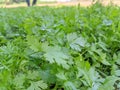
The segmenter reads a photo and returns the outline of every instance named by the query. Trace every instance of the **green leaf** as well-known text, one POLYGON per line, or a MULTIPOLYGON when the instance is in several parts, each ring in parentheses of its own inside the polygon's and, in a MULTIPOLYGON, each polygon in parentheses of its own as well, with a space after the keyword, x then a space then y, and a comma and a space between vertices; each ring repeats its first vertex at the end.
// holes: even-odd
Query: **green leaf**
POLYGON ((64 83, 64 85, 66 89, 67 90, 77 90, 77 89, 74 84, 70 81, 68 81, 64 83))
POLYGON ((90 75, 88 75, 92 81, 92 82, 96 82, 100 76, 99 76, 98 72, 95 71, 95 68, 91 67, 88 73, 90 75))
POLYGON ((108 51, 106 47, 107 47, 106 43, 104 43, 100 38, 98 44, 103 50, 108 51))
POLYGON ((98 89, 101 84, 99 83, 93 83, 93 85, 91 89, 89 90, 98 90, 98 89))
POLYGON ((62 80, 67 80, 67 78, 64 73, 65 72, 61 72, 57 74, 56 73, 57 78, 61 79, 62 80))
POLYGON ((24 85, 23 85, 25 81, 25 77, 26 78, 24 74, 20 73, 21 74, 16 75, 13 81, 13 84, 17 87, 15 88, 20 89, 24 88, 24 85))
POLYGON ((112 65, 106 60, 106 56, 107 57, 105 53, 101 53, 100 56, 101 54, 101 62, 105 65, 112 65))
POLYGON ((120 75, 120 70, 116 70, 115 73, 115 75, 119 77, 120 75))
POLYGON ((65 69, 69 69, 69 64, 68 66, 69 59, 70 59, 68 54, 63 51, 62 51, 61 47, 57 46, 52 47, 54 46, 48 46, 45 48, 48 48, 44 51, 46 52, 44 55, 45 59, 51 63, 57 63, 58 65, 62 65, 65 69))
POLYGON ((47 89, 47 84, 42 81, 39 81, 35 82, 31 82, 30 88, 29 86, 27 89, 28 90, 42 90, 47 89))
POLYGON ((50 70, 52 69, 48 67, 45 67, 49 69, 48 70, 40 71, 40 78, 44 81, 48 83, 54 83, 56 80, 55 75, 50 73, 52 72, 50 71, 56 72, 54 70, 50 70))
POLYGON ((103 22, 104 25, 108 26, 112 25, 112 20, 110 20, 104 19, 103 22))
POLYGON ((28 35, 26 39, 27 39, 27 43, 30 47, 32 50, 36 51, 36 52, 40 50, 40 47, 41 45, 37 37, 28 35))
POLYGON ((39 75, 39 72, 37 71, 28 71, 26 79, 27 78, 31 80, 38 79, 39 75))
POLYGON ((81 51, 82 47, 84 47, 86 43, 85 39, 82 37, 78 37, 76 33, 70 33, 72 34, 68 34, 67 37, 68 42, 71 48, 78 51, 81 51))
POLYGON ((113 76, 108 76, 103 83, 99 88, 98 90, 114 90, 114 88, 115 90, 114 85, 117 80, 120 80, 120 78, 113 76))
POLYGON ((114 54, 113 56, 113 60, 119 65, 120 65, 120 52, 118 52, 118 55, 114 54))

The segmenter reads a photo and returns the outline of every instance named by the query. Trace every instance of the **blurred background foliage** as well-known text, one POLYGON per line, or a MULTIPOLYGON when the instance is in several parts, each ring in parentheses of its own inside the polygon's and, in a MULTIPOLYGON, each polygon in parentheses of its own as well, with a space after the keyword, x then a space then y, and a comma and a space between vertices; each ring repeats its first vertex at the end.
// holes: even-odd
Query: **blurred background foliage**
MULTIPOLYGON (((79 1, 89 1, 93 3, 94 2, 98 1, 98 2, 108 1, 108 2, 113 2, 118 0, 37 0, 37 3, 55 3, 55 2, 75 2, 75 1, 78 1, 79 2, 79 1)), ((26 2, 26 0, 0 0, 0 5, 4 5, 5 4, 5 5, 11 5, 11 4, 21 4, 26 2)), ((30 0, 31 2, 32 0, 30 0)), ((118 1, 119 1, 119 0, 118 1)))
MULTIPOLYGON (((1 4, 6 3, 6 4, 19 3, 27 1, 25 0, 0 0, 0 2, 1 4)), ((61 1, 61 2, 74 1, 82 1, 80 0, 38 0, 38 2, 57 2, 61 1)), ((84 1, 92 1, 90 0, 81 0, 84 1)))

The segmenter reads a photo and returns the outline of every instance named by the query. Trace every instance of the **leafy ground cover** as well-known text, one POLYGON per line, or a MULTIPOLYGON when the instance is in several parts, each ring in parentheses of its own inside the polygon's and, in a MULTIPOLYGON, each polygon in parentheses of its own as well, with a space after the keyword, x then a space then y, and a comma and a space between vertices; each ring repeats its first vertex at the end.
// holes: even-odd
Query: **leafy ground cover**
POLYGON ((19 8, 8 9, 2 8, 0 10, 0 90, 119 90, 120 88, 120 8, 116 6, 107 6, 105 7, 98 4, 93 5, 93 6, 85 8, 79 6, 75 7, 61 7, 57 8, 51 7, 41 7, 19 8))

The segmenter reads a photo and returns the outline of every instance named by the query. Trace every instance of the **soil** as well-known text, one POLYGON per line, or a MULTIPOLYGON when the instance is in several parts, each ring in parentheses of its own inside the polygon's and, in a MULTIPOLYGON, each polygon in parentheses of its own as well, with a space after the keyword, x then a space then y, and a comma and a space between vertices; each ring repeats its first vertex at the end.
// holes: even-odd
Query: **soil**
MULTIPOLYGON (((40 5, 40 3, 35 6, 75 6, 79 5, 82 6, 86 6, 84 7, 92 5, 92 1, 91 3, 92 0, 91 1, 89 0, 88 1, 86 0, 83 1, 83 0, 79 1, 67 2, 63 2, 49 3, 45 4, 41 3, 40 5)), ((27 7, 26 3, 22 3, 24 4, 20 4, 6 5, 0 6, 1 7, 6 8, 10 8, 23 7, 27 7)), ((112 0, 112 3, 116 5, 120 6, 120 0, 112 0)), ((106 0, 108 1, 102 1, 102 4, 106 5, 110 4, 110 0, 106 0)), ((94 3, 95 3, 95 2, 94 1, 94 3)))

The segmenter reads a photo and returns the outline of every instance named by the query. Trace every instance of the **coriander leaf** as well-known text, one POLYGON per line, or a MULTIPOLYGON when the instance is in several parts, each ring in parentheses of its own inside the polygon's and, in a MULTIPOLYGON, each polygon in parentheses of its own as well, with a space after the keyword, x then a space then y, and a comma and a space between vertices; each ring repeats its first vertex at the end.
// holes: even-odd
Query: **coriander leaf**
POLYGON ((56 74, 57 77, 62 80, 67 80, 66 76, 65 76, 64 72, 59 72, 61 73, 56 74))
POLYGON ((113 76, 108 76, 103 83, 99 88, 98 90, 114 90, 114 85, 117 80, 120 80, 120 78, 113 76))
POLYGON ((63 52, 61 48, 62 47, 56 46, 49 46, 45 47, 48 48, 44 51, 46 52, 44 55, 45 59, 51 63, 55 63, 55 61, 58 65, 62 65, 65 69, 69 69, 68 61, 69 59, 69 55, 63 52))
POLYGON ((110 20, 104 19, 103 22, 104 25, 108 26, 112 25, 112 20, 110 20))
POLYGON ((13 83, 16 87, 17 89, 20 88, 18 89, 23 88, 24 88, 24 85, 23 85, 25 81, 25 75, 21 73, 17 75, 16 75, 13 81, 13 83))
POLYGON ((28 90, 42 90, 47 89, 47 84, 42 81, 39 81, 35 82, 31 82, 30 88, 29 86, 27 89, 28 90))
POLYGON ((120 75, 120 70, 116 70, 115 73, 115 75, 119 77, 120 75))
POLYGON ((77 90, 77 89, 74 84, 70 81, 68 81, 64 83, 66 89, 64 90, 77 90))
POLYGON ((82 37, 78 37, 76 33, 70 33, 72 34, 68 34, 67 37, 68 42, 71 48, 78 51, 81 51, 82 47, 84 47, 86 43, 85 39, 82 37))
POLYGON ((40 50, 40 43, 37 37, 28 35, 27 38, 27 43, 30 47, 32 50, 36 51, 36 52, 40 50))

